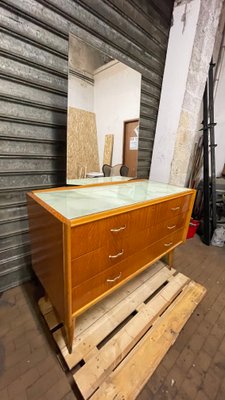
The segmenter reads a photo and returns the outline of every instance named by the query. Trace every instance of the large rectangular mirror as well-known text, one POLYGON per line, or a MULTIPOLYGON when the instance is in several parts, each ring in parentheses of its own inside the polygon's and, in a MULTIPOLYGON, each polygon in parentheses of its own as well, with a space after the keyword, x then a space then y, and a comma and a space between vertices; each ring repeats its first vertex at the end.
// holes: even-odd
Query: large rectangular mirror
MULTIPOLYGON (((138 141, 141 86, 141 74, 124 64, 114 59, 74 36, 70 34, 69 39, 68 95, 67 147, 67 183, 72 183, 72 180, 87 177, 103 176, 102 168, 104 164, 115 166, 123 164, 128 167, 126 174, 130 177, 135 177, 137 173, 138 141)), ((114 175, 120 174, 120 168, 116 169, 114 175)))

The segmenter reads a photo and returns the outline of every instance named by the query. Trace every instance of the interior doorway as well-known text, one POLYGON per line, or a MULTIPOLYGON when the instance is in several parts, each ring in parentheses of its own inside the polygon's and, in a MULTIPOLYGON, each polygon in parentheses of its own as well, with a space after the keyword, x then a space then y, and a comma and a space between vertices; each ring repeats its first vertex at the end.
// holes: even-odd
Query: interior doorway
POLYGON ((123 164, 125 164, 129 169, 128 177, 135 177, 137 176, 137 172, 138 150, 138 143, 139 129, 138 131, 139 125, 139 119, 132 119, 134 120, 124 121, 124 130, 123 151, 123 164))

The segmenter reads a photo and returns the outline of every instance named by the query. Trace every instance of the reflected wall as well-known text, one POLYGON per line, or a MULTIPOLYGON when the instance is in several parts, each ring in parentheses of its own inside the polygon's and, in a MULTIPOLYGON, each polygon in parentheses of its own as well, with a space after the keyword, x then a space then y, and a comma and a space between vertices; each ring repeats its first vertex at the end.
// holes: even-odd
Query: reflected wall
MULTIPOLYGON (((139 119, 140 107, 141 74, 122 63, 97 50, 91 46, 70 34, 69 42, 68 98, 67 165, 67 179, 73 179, 84 177, 91 172, 101 172, 103 163, 107 160, 110 160, 112 165, 123 163, 124 122, 131 120, 139 119), (110 135, 112 140, 106 140, 110 135), (107 148, 107 142, 112 146, 107 148)), ((138 136, 138 129, 133 135, 138 136)))

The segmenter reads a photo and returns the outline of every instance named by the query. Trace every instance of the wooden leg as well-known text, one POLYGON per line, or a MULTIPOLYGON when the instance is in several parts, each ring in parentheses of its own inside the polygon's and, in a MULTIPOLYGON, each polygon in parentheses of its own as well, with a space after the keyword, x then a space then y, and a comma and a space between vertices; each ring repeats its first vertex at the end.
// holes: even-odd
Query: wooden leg
POLYGON ((74 335, 75 322, 76 321, 72 319, 71 323, 66 326, 66 334, 67 344, 68 350, 71 355, 72 352, 72 347, 74 335))
POLYGON ((174 251, 173 249, 172 251, 171 251, 168 253, 162 258, 164 262, 168 265, 169 269, 171 269, 173 265, 174 251))

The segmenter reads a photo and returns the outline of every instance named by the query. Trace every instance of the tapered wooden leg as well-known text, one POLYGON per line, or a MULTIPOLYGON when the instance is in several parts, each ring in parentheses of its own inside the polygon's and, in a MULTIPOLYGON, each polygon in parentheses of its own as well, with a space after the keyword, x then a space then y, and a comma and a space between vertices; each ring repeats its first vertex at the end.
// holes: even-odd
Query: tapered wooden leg
POLYGON ((66 326, 66 334, 67 344, 68 350, 70 354, 72 353, 72 349, 74 334, 75 322, 75 318, 74 320, 72 319, 71 323, 66 326))
POLYGON ((173 265, 174 254, 174 250, 172 250, 163 257, 162 260, 168 265, 169 269, 171 269, 173 265))

